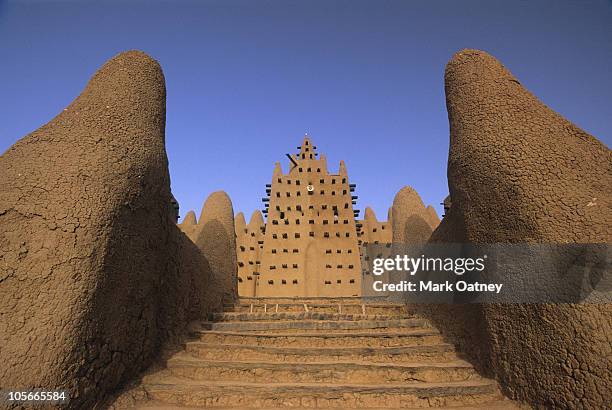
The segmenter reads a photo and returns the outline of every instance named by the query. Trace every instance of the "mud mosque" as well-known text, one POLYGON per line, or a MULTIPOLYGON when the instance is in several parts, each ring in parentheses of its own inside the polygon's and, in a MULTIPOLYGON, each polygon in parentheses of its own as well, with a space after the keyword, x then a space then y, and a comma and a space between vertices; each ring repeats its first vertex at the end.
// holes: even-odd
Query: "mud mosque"
MULTIPOLYGON (((266 184, 263 212, 254 211, 248 224, 241 212, 236 215, 235 222, 238 283, 238 295, 244 297, 361 297, 364 284, 369 278, 368 262, 371 256, 367 254, 366 247, 368 243, 390 245, 393 239, 392 226, 389 221, 379 221, 371 208, 366 207, 364 219, 357 219, 360 211, 354 208, 358 197, 355 193, 356 185, 350 183, 346 165, 341 160, 337 174, 329 173, 325 155, 318 153, 310 138, 306 135, 296 154, 287 154, 290 161, 290 169, 287 174, 283 174, 280 162, 275 163, 271 183, 266 184), (267 224, 262 215, 267 215, 267 224)), ((388 217, 392 217, 394 208, 399 220, 405 219, 400 214, 408 203, 409 213, 422 215, 426 228, 420 239, 424 240, 439 225, 439 219, 432 205, 425 208, 416 192, 407 187, 399 194, 394 207, 389 208, 388 217)), ((189 211, 180 227, 189 235, 197 224, 194 211, 189 211)), ((412 225, 408 231, 417 232, 412 225)))
MULTIPOLYGON (((309 138, 305 137, 298 153, 290 156, 291 166, 289 174, 283 174, 280 163, 275 164, 271 183, 266 185, 267 197, 263 198, 268 224, 263 224, 258 210, 253 214, 248 226, 244 225, 244 217, 239 213, 236 224, 238 265, 238 291, 240 296, 296 296, 305 297, 328 296, 358 296, 361 292, 361 274, 360 249, 363 223, 355 219, 359 212, 352 207, 356 204, 355 184, 350 184, 345 164, 341 161, 337 175, 328 172, 326 157, 319 154, 309 138)), ((374 229, 389 232, 387 241, 391 241, 390 228, 387 223, 380 223, 374 229)))
POLYGON ((466 49, 454 54, 445 68, 444 85, 450 128, 447 170, 449 193, 442 222, 408 185, 393 198, 387 221, 379 221, 369 207, 359 219, 356 191, 342 162, 334 175, 309 138, 304 138, 285 175, 277 163, 264 199, 264 213, 254 212, 248 224, 223 190, 208 195, 198 219, 192 210, 178 226, 176 203, 172 195, 165 143, 166 87, 161 65, 141 51, 128 51, 113 57, 95 73, 81 94, 51 121, 17 141, 0 158, 0 391, 18 398, 0 397, 0 408, 139 409, 217 408, 221 409, 332 408, 609 409, 612 387, 610 346, 612 303, 440 304, 371 300, 362 295, 370 255, 362 250, 364 243, 545 244, 610 244, 612 240, 612 154, 607 146, 549 108, 526 88, 497 59, 483 51, 466 49), (31 404, 27 397, 41 391, 65 391, 66 401, 31 404))

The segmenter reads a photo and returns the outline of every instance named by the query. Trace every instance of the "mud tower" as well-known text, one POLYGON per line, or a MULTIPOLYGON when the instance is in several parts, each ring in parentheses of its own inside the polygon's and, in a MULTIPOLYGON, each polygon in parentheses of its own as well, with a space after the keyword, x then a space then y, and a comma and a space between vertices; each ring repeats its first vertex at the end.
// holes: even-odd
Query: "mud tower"
POLYGON ((237 218, 240 222, 236 224, 238 267, 238 295, 246 297, 252 297, 256 296, 257 279, 261 268, 261 255, 263 250, 265 226, 262 214, 259 210, 255 210, 252 215, 248 225, 245 223, 243 214, 239 213, 237 218))
POLYGON ((267 223, 263 226, 263 221, 255 214, 243 234, 238 233, 239 287, 242 296, 283 297, 322 297, 359 296, 361 292, 361 269, 355 216, 360 212, 353 209, 357 199, 353 194, 356 185, 349 183, 345 164, 341 161, 337 175, 329 173, 324 155, 319 154, 309 138, 305 136, 297 154, 287 154, 290 160, 290 171, 284 175, 280 163, 276 163, 271 183, 266 186, 265 208, 263 212, 267 215, 267 223))
MULTIPOLYGON (((366 207, 364 214, 364 219, 357 221, 357 228, 358 242, 360 249, 362 280, 362 296, 374 296, 377 294, 372 291, 372 285, 375 280, 388 281, 388 272, 381 277, 372 276, 372 261, 376 258, 385 258, 391 255, 392 232, 391 225, 391 221, 378 221, 374 212, 370 207, 366 207)), ((382 292, 377 295, 382 296, 382 292)))

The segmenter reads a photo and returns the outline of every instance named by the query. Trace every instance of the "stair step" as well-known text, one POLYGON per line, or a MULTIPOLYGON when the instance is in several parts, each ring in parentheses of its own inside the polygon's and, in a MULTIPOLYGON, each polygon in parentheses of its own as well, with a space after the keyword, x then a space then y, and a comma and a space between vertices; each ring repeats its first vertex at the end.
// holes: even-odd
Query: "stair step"
POLYGON ((201 341, 212 344, 235 344, 285 347, 322 347, 326 346, 345 347, 383 347, 429 345, 443 342, 442 336, 434 329, 410 329, 399 332, 381 332, 377 333, 359 332, 335 333, 296 333, 288 334, 278 333, 215 331, 199 331, 195 333, 201 341))
POLYGON ((405 306, 405 304, 391 301, 385 296, 381 297, 302 297, 243 297, 234 305, 266 304, 270 305, 279 304, 291 304, 326 305, 336 305, 340 304, 345 305, 360 305, 364 304, 368 306, 370 305, 389 306, 405 306))
MULTIPOLYGON (((222 361, 198 359, 188 355, 177 355, 167 362, 168 373, 178 377, 196 380, 233 381, 260 382, 265 383, 281 380, 285 382, 298 383, 367 383, 375 379, 380 383, 404 383, 408 384, 418 382, 446 382, 463 381, 480 378, 468 362, 459 361, 440 363, 417 363, 392 365, 388 364, 339 362, 335 363, 272 363, 252 361, 222 361)), ((163 372, 145 380, 158 379, 165 376, 163 372)))
POLYGON ((374 329, 407 328, 424 327, 428 326, 428 322, 423 319, 418 319, 413 318, 409 319, 373 320, 363 320, 359 321, 347 320, 325 320, 321 321, 317 320, 281 321, 221 322, 201 322, 201 328, 205 330, 232 331, 259 331, 282 330, 359 330, 374 329))
POLYGON ((384 314, 341 313, 328 313, 306 312, 302 311, 300 312, 232 312, 214 313, 210 315, 210 320, 214 322, 239 321, 255 321, 286 320, 298 321, 301 320, 322 320, 345 321, 381 321, 399 319, 407 319, 414 318, 414 314, 404 313, 399 313, 394 315, 384 314))
POLYGON ((362 361, 380 363, 399 363, 409 361, 418 361, 425 362, 438 361, 442 362, 452 360, 457 358, 452 345, 444 343, 427 345, 387 347, 374 347, 370 348, 358 347, 298 347, 283 347, 248 345, 227 345, 211 344, 195 341, 186 343, 186 351, 195 357, 203 359, 217 359, 221 357, 227 360, 260 360, 274 362, 322 362, 329 361, 333 363, 339 360, 358 362, 362 361))
POLYGON ((370 303, 366 304, 356 302, 346 303, 323 303, 317 302, 295 303, 281 302, 277 303, 268 303, 256 302, 252 304, 248 303, 237 305, 232 308, 225 310, 225 312, 251 312, 255 313, 268 312, 293 312, 297 313, 301 312, 322 313, 362 314, 406 314, 409 310, 406 305, 398 304, 374 304, 370 303))
POLYGON ((151 400, 173 405, 217 407, 259 408, 266 407, 272 408, 287 407, 335 407, 362 408, 435 407, 457 405, 476 405, 493 401, 499 399, 496 383, 486 380, 480 380, 444 383, 386 384, 382 385, 370 384, 323 384, 301 383, 236 383, 186 380, 175 378, 167 378, 163 383, 147 384, 143 386, 151 400))
MULTIPOLYGON (((514 410, 529 409, 529 407, 521 407, 510 401, 505 399, 500 399, 483 403, 476 405, 469 406, 435 407, 439 410, 514 410)), ((170 405, 159 402, 147 402, 145 403, 139 403, 132 409, 139 410, 202 410, 210 407, 174 405, 170 405)), ((380 407, 368 407, 368 410, 413 410, 418 407, 388 407, 384 408, 380 407)), ((349 410, 354 409, 351 407, 317 407, 316 410, 349 410)), ((245 407, 214 407, 218 410, 243 410, 245 407)), ((312 407, 291 407, 292 410, 312 410, 312 407)), ((269 407, 259 407, 258 410, 267 410, 276 409, 279 407, 269 407)))
POLYGON ((193 325, 182 351, 173 354, 166 362, 164 367, 147 374, 123 399, 127 407, 154 410, 200 409, 213 407, 219 410, 270 409, 282 408, 331 410, 366 408, 371 410, 428 408, 509 410, 523 408, 503 397, 495 380, 481 378, 470 364, 460 359, 454 349, 429 322, 415 315, 413 307, 376 298, 365 300, 361 298, 250 298, 228 308, 222 313, 211 314, 209 320, 193 325))

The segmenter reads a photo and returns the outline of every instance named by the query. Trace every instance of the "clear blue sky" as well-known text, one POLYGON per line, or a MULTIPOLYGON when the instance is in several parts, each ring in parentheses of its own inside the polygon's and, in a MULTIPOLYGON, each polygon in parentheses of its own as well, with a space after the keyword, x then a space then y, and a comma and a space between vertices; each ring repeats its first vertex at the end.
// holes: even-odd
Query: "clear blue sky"
POLYGON ((181 204, 181 213, 199 208, 209 193, 221 189, 229 192, 236 212, 261 209, 265 186, 271 179, 274 162, 280 160, 287 171, 285 153, 294 151, 306 131, 326 156, 331 170, 336 173, 339 160, 345 159, 351 181, 357 184, 358 209, 371 205, 382 220, 396 192, 404 185, 412 185, 427 203, 437 205, 447 194, 446 165, 448 150, 448 126, 443 87, 444 66, 453 53, 463 48, 480 48, 496 56, 532 91, 548 105, 609 145, 612 139, 612 2, 591 0, 375 1, 230 1, 0 1, 0 152, 56 115, 78 95, 92 74, 107 60, 122 50, 142 49, 161 62, 167 80, 167 143, 173 192, 181 204))

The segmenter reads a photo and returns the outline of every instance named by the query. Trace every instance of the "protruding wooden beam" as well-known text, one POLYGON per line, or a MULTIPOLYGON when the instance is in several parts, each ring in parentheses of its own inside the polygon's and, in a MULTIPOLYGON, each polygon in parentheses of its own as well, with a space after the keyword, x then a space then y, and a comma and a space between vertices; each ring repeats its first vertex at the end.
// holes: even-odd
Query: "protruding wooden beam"
POLYGON ((290 160, 293 164, 294 167, 298 166, 298 164, 295 160, 291 155, 287 153, 286 155, 290 160))

